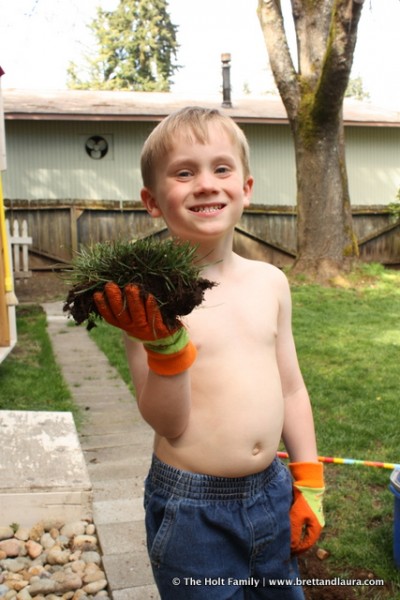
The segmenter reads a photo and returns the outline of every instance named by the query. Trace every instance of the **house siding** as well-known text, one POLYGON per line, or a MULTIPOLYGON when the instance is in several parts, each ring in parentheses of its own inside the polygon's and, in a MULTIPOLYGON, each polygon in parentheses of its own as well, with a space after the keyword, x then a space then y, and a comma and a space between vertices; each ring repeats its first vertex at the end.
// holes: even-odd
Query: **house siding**
MULTIPOLYGON (((4 176, 4 195, 7 200, 88 200, 139 201, 141 184, 140 167, 140 152, 145 139, 154 126, 152 122, 138 121, 134 122, 9 120, 6 125, 8 160, 8 169, 4 176), (86 139, 93 135, 103 135, 109 143, 109 152, 102 160, 94 160, 87 155, 84 146, 86 139)), ((345 129, 346 141, 346 160, 352 206, 386 205, 393 201, 400 186, 400 128, 350 126, 345 129)), ((255 179, 253 205, 280 206, 294 206, 296 201, 295 156, 289 125, 257 124, 241 124, 250 143, 252 171, 255 179)))
POLYGON ((346 153, 346 161, 351 201, 353 206, 362 205, 386 205, 395 201, 397 193, 400 187, 400 129, 385 127, 347 127, 345 131, 346 153))
POLYGON ((16 121, 7 123, 7 131, 9 166, 4 183, 7 199, 32 200, 38 199, 53 200, 65 199, 130 201, 139 199, 140 183, 140 172, 139 165, 141 145, 152 128, 151 123, 123 123, 44 121, 16 121), (85 150, 85 140, 93 135, 100 135, 105 137, 109 143, 109 152, 103 159, 95 160, 89 157, 85 150))

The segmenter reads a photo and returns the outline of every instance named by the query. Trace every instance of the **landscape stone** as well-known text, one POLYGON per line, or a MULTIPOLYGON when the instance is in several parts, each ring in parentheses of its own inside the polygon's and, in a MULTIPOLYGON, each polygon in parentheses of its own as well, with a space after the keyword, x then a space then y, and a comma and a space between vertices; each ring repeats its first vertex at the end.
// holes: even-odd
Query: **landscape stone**
POLYGON ((22 541, 26 541, 29 539, 29 535, 30 531, 29 528, 23 527, 19 527, 17 531, 15 533, 15 538, 16 538, 22 541))
POLYGON ((0 541, 3 540, 5 540, 13 537, 14 536, 14 532, 12 528, 8 526, 4 526, 0 527, 0 541))
POLYGON ((33 559, 37 558, 42 553, 43 549, 42 545, 37 542, 33 540, 28 540, 25 546, 27 550, 29 557, 33 559))
POLYGON ((75 522, 69 523, 63 526, 60 531, 61 535, 68 537, 76 536, 81 535, 85 533, 87 524, 83 521, 77 521, 75 522))
POLYGON ((8 539, 0 541, 0 550, 3 550, 6 554, 8 558, 11 558, 19 556, 21 552, 21 541, 14 538, 11 539, 8 539))

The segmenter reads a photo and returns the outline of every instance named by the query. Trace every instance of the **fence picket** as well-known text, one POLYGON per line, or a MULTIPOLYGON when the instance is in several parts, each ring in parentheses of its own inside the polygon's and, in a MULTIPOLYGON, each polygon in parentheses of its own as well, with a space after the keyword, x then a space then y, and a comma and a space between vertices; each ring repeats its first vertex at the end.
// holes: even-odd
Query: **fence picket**
POLYGON ((14 274, 21 272, 20 265, 20 245, 18 241, 16 241, 19 237, 19 222, 16 220, 14 220, 13 225, 13 235, 11 241, 13 252, 13 256, 14 274))
MULTIPOLYGON (((29 272, 29 260, 28 247, 28 243, 24 243, 23 245, 22 243, 22 256, 23 268, 23 272, 29 272)), ((24 239, 28 239, 28 228, 27 221, 23 219, 22 226, 22 238, 24 239)), ((31 242, 29 243, 32 243, 32 239, 31 242)))
POLYGON ((31 277, 32 273, 29 269, 29 255, 28 250, 30 245, 32 245, 32 238, 28 234, 28 229, 27 220, 23 220, 21 225, 16 218, 13 222, 12 234, 10 236, 10 224, 7 218, 6 221, 6 228, 12 251, 10 255, 12 258, 12 263, 14 278, 25 279, 31 277), (22 269, 21 266, 21 258, 22 260, 22 269))

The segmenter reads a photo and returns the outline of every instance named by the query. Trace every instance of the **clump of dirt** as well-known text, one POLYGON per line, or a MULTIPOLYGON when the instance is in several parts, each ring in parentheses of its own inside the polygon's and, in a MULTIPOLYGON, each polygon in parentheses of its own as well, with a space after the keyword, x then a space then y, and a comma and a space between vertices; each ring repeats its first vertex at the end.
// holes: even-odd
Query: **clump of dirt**
POLYGON ((215 283, 200 277, 201 268, 196 262, 196 248, 189 243, 171 239, 162 241, 149 238, 135 241, 118 241, 99 243, 83 249, 77 254, 66 274, 72 286, 69 290, 63 309, 70 314, 78 325, 87 322, 87 329, 94 327, 96 319, 101 317, 93 300, 93 294, 97 291, 102 291, 107 283, 113 281, 123 290, 128 283, 136 284, 145 298, 150 294, 154 296, 158 304, 164 322, 171 330, 178 325, 180 317, 188 314, 203 301, 205 291, 213 287, 215 283))

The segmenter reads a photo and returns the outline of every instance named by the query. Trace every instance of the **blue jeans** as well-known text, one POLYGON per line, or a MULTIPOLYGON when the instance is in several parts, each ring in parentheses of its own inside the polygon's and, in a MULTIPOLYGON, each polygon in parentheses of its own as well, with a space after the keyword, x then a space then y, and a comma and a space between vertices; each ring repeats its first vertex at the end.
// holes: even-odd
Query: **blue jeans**
POLYGON ((298 576, 297 561, 290 554, 290 532, 289 511, 292 500, 292 480, 286 467, 277 459, 263 472, 246 477, 228 478, 209 476, 182 471, 165 464, 154 456, 145 487, 147 545, 155 580, 162 600, 247 600, 259 598, 277 600, 304 600, 302 587, 294 584, 298 576))

